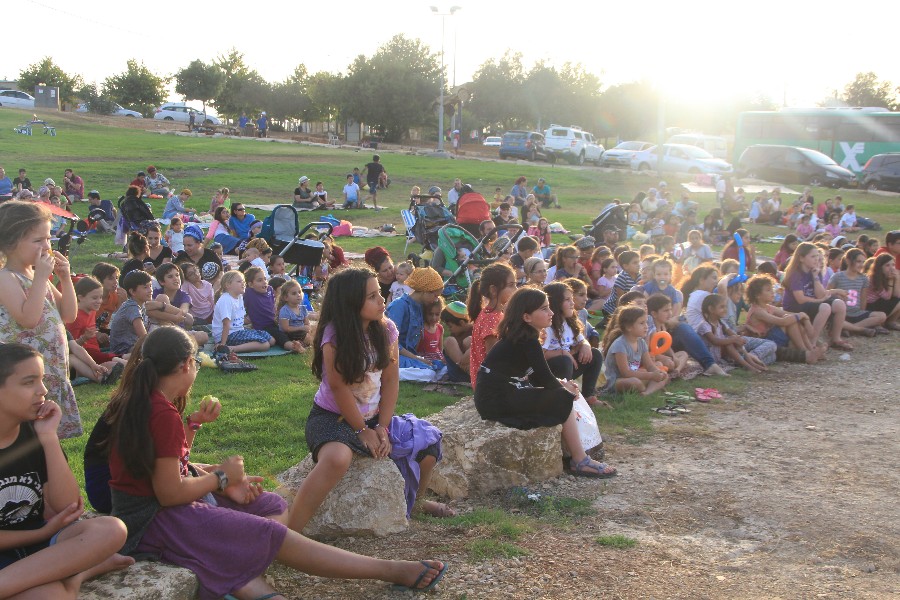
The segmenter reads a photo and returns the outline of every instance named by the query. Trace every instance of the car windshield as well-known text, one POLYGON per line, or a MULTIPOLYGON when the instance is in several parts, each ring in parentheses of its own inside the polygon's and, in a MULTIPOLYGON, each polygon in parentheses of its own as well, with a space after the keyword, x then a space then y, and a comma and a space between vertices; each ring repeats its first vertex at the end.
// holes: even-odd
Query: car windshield
POLYGON ((626 150, 631 151, 636 150, 640 150, 642 144, 639 142, 622 142, 615 147, 615 149, 620 150, 626 150))
POLYGON ((800 149, 800 152, 814 164, 825 166, 830 165, 837 165, 837 163, 831 158, 824 154, 817 151, 806 149, 800 149))
POLYGON ((693 146, 688 145, 678 146, 679 150, 680 149, 691 158, 696 159, 709 159, 714 158, 710 153, 700 148, 693 146))

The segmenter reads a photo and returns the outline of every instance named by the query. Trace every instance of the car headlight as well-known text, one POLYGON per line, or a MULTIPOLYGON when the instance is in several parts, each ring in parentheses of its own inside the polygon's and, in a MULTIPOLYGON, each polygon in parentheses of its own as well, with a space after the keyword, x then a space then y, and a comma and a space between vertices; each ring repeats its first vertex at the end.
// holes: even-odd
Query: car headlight
POLYGON ((834 178, 836 179, 841 178, 840 175, 834 173, 827 170, 825 174, 827 178, 834 178))

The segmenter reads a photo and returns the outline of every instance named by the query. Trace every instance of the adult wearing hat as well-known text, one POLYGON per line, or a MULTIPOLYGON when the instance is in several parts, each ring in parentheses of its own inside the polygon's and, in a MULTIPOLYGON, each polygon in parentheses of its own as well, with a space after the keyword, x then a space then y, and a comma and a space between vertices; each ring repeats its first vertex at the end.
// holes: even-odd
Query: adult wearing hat
POLYGON ((214 289, 218 289, 218 284, 224 269, 221 261, 216 253, 203 245, 204 233, 196 223, 185 226, 183 239, 184 249, 177 254, 174 261, 177 264, 188 262, 195 264, 199 269, 201 277, 212 284, 214 289))
POLYGON ((398 340, 400 368, 411 368, 434 369, 434 362, 417 354, 416 350, 423 334, 424 326, 424 307, 431 306, 443 291, 444 283, 438 272, 429 267, 415 268, 405 282, 413 291, 411 294, 403 296, 393 301, 386 309, 386 315, 396 324, 399 334, 398 340))
POLYGON ((396 275, 394 271, 394 266, 389 253, 386 249, 380 246, 376 246, 367 250, 364 255, 365 262, 375 271, 382 297, 387 301, 390 296, 390 290, 391 286, 396 280, 396 275))
POLYGON ((294 191, 294 200, 293 204, 295 208, 310 209, 314 208, 313 194, 309 187, 309 177, 305 176, 301 176, 298 181, 298 186, 294 191))
POLYGON ((166 197, 170 196, 170 182, 163 174, 158 172, 155 166, 151 165, 147 167, 145 179, 146 187, 150 194, 154 194, 166 197))

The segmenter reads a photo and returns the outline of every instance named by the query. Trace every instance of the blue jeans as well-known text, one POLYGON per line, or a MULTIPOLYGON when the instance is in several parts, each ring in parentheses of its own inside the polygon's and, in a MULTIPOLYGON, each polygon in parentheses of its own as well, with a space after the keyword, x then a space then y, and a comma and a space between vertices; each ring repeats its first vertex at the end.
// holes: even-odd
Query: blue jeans
POLYGON ((706 370, 716 362, 702 339, 691 326, 683 322, 678 324, 675 328, 669 331, 673 340, 672 349, 675 351, 686 351, 690 357, 699 362, 703 369, 706 370))

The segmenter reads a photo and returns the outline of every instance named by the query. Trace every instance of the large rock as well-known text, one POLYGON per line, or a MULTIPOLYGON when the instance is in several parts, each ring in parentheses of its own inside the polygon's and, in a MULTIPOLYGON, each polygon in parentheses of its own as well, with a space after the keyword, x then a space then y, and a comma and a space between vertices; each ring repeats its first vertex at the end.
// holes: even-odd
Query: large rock
MULTIPOLYGON (((328 538, 344 536, 385 536, 406 530, 407 526, 404 480, 396 466, 390 459, 377 460, 355 454, 351 465, 342 479, 331 491, 303 531, 304 535, 316 538, 328 538)), ((276 491, 291 502, 303 480, 315 466, 309 454, 302 462, 289 469, 276 478, 283 484, 276 491)))
POLYGON ((439 414, 429 416, 428 420, 443 432, 443 458, 438 464, 428 487, 443 497, 462 498, 486 494, 499 489, 530 484, 558 477, 562 472, 560 437, 561 426, 541 428, 525 431, 509 428, 494 422, 481 420, 470 397, 442 410, 439 414))
POLYGON ((186 569, 157 562, 141 561, 124 570, 112 572, 84 584, 78 596, 79 600, 108 600, 112 599, 131 600, 191 600, 195 598, 198 588, 197 578, 192 572, 186 569))

